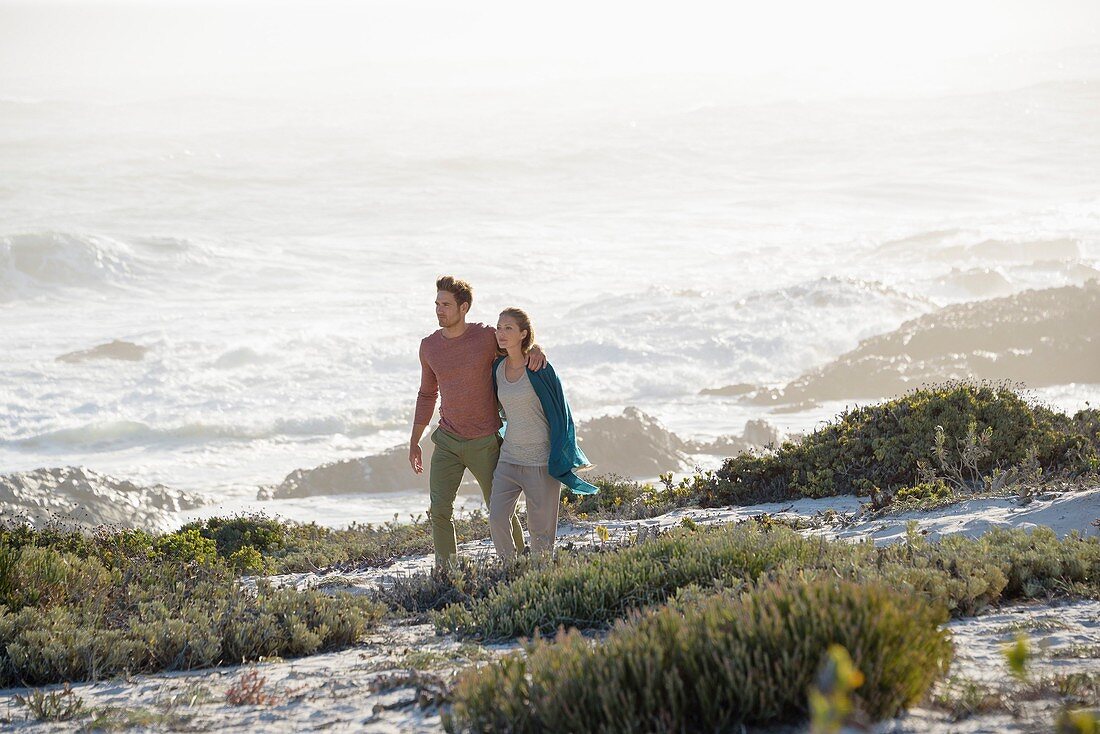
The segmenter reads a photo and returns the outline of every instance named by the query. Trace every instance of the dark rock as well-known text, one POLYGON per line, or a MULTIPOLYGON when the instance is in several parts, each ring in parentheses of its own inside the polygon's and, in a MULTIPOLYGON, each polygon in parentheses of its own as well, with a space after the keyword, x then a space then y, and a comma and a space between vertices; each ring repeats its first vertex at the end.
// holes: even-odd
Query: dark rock
POLYGON ((172 514, 201 506, 207 502, 202 496, 158 485, 142 486, 80 467, 46 468, 0 476, 0 518, 9 519, 25 518, 37 527, 58 519, 86 527, 92 527, 103 524, 157 531, 169 530, 172 526, 172 514))
POLYGON ((665 472, 679 470, 686 465, 689 448, 687 443, 666 429, 658 420, 633 407, 624 409, 622 414, 599 417, 580 424, 577 428, 578 441, 582 449, 595 466, 594 473, 615 474, 635 478, 651 478, 665 472))
POLYGON ((744 433, 740 436, 725 435, 720 437, 713 442, 693 444, 691 448, 693 453, 702 453, 727 457, 731 457, 748 450, 761 448, 782 443, 785 437, 783 433, 763 419, 752 419, 746 422, 744 433))
POLYGON ((700 395, 721 396, 739 396, 753 392, 759 389, 755 385, 748 383, 738 383, 716 388, 706 388, 700 391, 700 395))
POLYGON ((91 360, 104 359, 127 361, 141 361, 150 348, 129 342, 118 340, 114 341, 85 350, 67 353, 56 358, 58 362, 76 363, 91 360))
POLYGON ((1074 383, 1100 383, 1100 282, 1091 279, 1086 285, 1027 291, 1008 297, 952 305, 909 321, 892 332, 863 340, 858 347, 825 365, 804 374, 781 389, 763 387, 751 392, 737 392, 749 403, 764 406, 800 404, 808 406, 827 400, 888 398, 921 385, 960 379, 1019 382, 1034 387, 1074 383))
MULTIPOLYGON (((782 436, 765 421, 748 421, 743 437, 726 436, 708 444, 685 441, 666 429, 659 421, 636 408, 627 408, 621 414, 599 417, 580 423, 577 432, 582 449, 594 464, 593 474, 618 474, 629 478, 648 479, 668 471, 686 468, 690 454, 701 453, 733 455, 747 449, 781 441, 782 436)), ((349 493, 401 491, 413 489, 427 489, 431 455, 434 444, 427 438, 422 442, 425 471, 422 475, 414 475, 408 463, 408 448, 402 445, 373 456, 330 463, 311 469, 299 469, 288 475, 280 484, 260 488, 257 498, 263 500, 349 493)), ((467 472, 463 487, 464 491, 477 492, 476 483, 467 472)))

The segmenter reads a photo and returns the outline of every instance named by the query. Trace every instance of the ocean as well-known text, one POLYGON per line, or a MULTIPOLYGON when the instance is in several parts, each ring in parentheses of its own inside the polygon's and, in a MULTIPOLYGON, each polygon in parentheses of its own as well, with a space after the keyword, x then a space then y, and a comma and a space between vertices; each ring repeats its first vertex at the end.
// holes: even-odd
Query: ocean
MULTIPOLYGON (((277 483, 291 470, 372 454, 407 441, 418 382, 417 342, 436 328, 432 303, 436 275, 454 273, 475 285, 472 320, 493 323, 502 307, 527 309, 580 419, 638 407, 687 439, 738 433, 749 418, 763 418, 788 432, 808 429, 844 406, 831 404, 803 413, 777 413, 698 393, 735 382, 777 386, 910 319, 950 304, 1087 281, 1100 271, 1100 74, 985 91, 924 96, 750 101, 704 89, 649 96, 644 82, 612 81, 578 90, 561 81, 535 89, 503 86, 387 89, 298 99, 200 94, 97 99, 84 95, 0 98, 0 473, 77 464, 127 479, 206 493, 221 511, 256 508, 336 525, 418 513, 428 504, 419 493, 255 503, 256 486, 277 483), (140 360, 57 358, 117 340, 147 348, 140 360)), ((1069 411, 1100 400, 1100 385, 1064 385, 1037 390, 1037 396, 1069 411)))

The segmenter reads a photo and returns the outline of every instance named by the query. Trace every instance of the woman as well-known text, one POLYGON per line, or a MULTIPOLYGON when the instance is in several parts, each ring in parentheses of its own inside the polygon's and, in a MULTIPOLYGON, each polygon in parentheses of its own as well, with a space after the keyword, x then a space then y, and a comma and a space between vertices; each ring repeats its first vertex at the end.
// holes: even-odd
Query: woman
POLYGON ((511 531, 510 521, 521 492, 525 494, 532 553, 540 556, 552 552, 556 535, 561 483, 577 494, 593 494, 598 488, 578 478, 573 470, 591 466, 576 442, 574 423, 559 379, 550 363, 538 372, 526 369, 527 353, 534 342, 534 333, 528 315, 518 308, 508 308, 499 315, 496 337, 500 355, 493 366, 494 384, 505 422, 499 461, 494 472, 490 508, 491 536, 499 557, 506 560, 514 559, 517 550, 511 531))

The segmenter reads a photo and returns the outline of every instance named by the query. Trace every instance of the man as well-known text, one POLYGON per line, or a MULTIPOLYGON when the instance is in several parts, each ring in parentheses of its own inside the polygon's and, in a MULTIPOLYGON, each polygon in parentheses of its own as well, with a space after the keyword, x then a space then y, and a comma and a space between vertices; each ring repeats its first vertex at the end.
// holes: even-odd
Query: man
MULTIPOLYGON (((435 445, 429 477, 430 495, 430 517, 437 566, 444 565, 457 552, 453 513, 454 501, 465 470, 469 469, 480 486, 487 507, 490 501, 493 474, 499 457, 501 424, 492 379, 492 367, 498 348, 494 328, 480 323, 466 323, 466 317, 472 304, 472 287, 467 283, 450 276, 438 278, 435 306, 440 329, 422 340, 419 351, 422 373, 410 442, 409 461, 414 473, 423 473, 423 461, 420 441, 433 416, 437 395, 440 399, 440 422, 430 438, 435 445)), ((546 364, 545 356, 537 346, 530 351, 529 366, 537 371, 546 364)), ((523 548, 523 533, 517 516, 512 514, 511 532, 517 548, 523 548)))

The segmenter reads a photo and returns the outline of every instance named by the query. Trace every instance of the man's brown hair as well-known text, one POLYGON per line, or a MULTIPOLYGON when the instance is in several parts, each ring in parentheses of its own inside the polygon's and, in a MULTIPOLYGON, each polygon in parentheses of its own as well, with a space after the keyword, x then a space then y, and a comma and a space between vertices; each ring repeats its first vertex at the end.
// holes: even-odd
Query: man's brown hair
POLYGON ((463 304, 472 305, 473 292, 470 284, 463 280, 460 280, 448 275, 439 277, 436 282, 437 291, 447 291, 454 295, 456 301, 459 306, 463 304))

